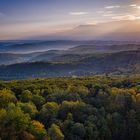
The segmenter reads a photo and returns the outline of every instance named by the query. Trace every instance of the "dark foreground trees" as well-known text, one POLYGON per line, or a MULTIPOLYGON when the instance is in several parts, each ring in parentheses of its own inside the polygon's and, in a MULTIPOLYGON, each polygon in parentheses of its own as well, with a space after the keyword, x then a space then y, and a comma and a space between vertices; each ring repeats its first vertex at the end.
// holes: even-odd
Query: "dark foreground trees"
POLYGON ((103 77, 97 76, 99 77, 78 78, 74 79, 68 78, 40 79, 32 80, 18 81, 4 82, 0 82, 0 139, 3 140, 126 140, 140 140, 140 76, 134 77, 103 77))

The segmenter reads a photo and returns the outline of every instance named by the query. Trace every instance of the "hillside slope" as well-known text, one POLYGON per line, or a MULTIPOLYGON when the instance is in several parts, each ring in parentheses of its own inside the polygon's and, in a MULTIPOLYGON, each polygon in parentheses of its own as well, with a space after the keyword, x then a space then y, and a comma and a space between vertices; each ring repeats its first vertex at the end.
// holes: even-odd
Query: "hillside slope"
POLYGON ((75 75, 80 76, 90 75, 101 74, 127 74, 140 73, 140 51, 123 51, 125 52, 121 52, 110 54, 106 54, 94 55, 87 58, 80 59, 80 60, 75 62, 59 63, 60 62, 55 63, 39 62, 29 63, 25 63, 17 64, 6 66, 0 66, 0 78, 3 79, 31 78, 32 77, 50 77, 69 76, 75 75))

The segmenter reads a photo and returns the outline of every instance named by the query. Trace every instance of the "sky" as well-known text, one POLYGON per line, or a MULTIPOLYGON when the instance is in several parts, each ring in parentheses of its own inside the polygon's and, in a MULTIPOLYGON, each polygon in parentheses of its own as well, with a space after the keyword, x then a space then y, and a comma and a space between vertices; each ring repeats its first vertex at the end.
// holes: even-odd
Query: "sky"
POLYGON ((139 0, 0 0, 0 40, 13 39, 17 39, 26 38, 31 36, 44 35, 50 34, 63 31, 74 28, 79 25, 91 25, 98 24, 104 22, 108 22, 116 20, 135 20, 140 19, 140 4, 139 0))

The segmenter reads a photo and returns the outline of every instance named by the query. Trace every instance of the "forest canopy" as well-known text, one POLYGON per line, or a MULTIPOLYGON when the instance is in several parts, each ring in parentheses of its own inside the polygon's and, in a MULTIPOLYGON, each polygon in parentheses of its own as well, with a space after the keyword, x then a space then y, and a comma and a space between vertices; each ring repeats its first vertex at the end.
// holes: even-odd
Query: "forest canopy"
POLYGON ((123 76, 94 76, 96 77, 74 78, 58 78, 38 79, 30 80, 8 81, 0 81, 0 139, 3 140, 63 140, 125 140, 123 139, 132 140, 140 140, 140 76, 129 76, 131 77, 123 76))

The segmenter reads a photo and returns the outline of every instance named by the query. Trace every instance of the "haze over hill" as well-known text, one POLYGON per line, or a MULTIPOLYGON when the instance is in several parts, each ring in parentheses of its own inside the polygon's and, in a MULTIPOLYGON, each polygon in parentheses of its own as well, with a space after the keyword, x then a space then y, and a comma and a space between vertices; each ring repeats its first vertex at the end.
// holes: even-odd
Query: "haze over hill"
POLYGON ((85 76, 101 74, 125 74, 123 75, 130 74, 140 74, 140 51, 128 51, 126 52, 120 52, 112 54, 104 54, 82 57, 81 56, 75 61, 67 61, 70 60, 70 59, 76 57, 72 55, 67 60, 55 63, 53 62, 49 62, 49 63, 44 61, 40 62, 24 63, 17 64, 5 66, 0 66, 0 78, 3 79, 22 79, 27 78, 48 77, 54 77, 73 76, 73 75, 80 76, 85 76))
POLYGON ((11 45, 7 45, 7 48, 0 53, 0 79, 19 79, 31 77, 33 78, 38 77, 49 77, 70 76, 74 75, 79 76, 84 76, 100 74, 125 74, 123 75, 130 74, 139 74, 140 70, 140 44, 137 42, 127 42, 105 41, 55 41, 50 41, 30 43, 17 44, 17 43, 11 45), (58 49, 47 50, 50 46, 54 46, 58 49), (63 50, 63 46, 68 45, 72 47, 63 50), (16 53, 16 48, 18 49, 16 53))
POLYGON ((94 54, 97 54, 113 53, 117 52, 126 51, 140 50, 140 46, 139 43, 125 42, 105 41, 70 41, 66 40, 68 41, 45 41, 21 43, 10 44, 6 45, 0 46, 0 65, 6 65, 18 63, 29 62, 37 62, 41 61, 50 62, 65 62, 76 61, 82 58, 88 57, 94 54))
MULTIPOLYGON (((81 46, 86 45, 90 47, 94 47, 94 49, 100 49, 101 47, 114 45, 126 45, 128 44, 139 45, 139 42, 133 41, 110 41, 92 40, 78 40, 80 41, 72 40, 50 40, 46 41, 46 40, 21 40, 17 41, 0 41, 0 53, 18 53, 23 54, 27 53, 42 52, 50 50, 65 50, 78 46, 83 47, 81 46), (100 47, 98 47, 99 45, 100 47)), ((128 47, 131 48, 131 47, 132 46, 128 47)))
POLYGON ((105 40, 122 41, 140 41, 140 20, 125 20, 121 21, 121 20, 119 21, 114 21, 103 23, 101 23, 93 25, 80 25, 72 29, 62 32, 56 33, 51 35, 43 36, 38 36, 31 39, 59 39, 76 40, 105 40))

